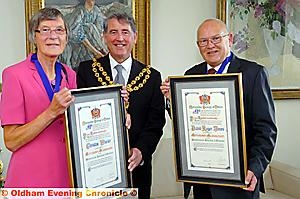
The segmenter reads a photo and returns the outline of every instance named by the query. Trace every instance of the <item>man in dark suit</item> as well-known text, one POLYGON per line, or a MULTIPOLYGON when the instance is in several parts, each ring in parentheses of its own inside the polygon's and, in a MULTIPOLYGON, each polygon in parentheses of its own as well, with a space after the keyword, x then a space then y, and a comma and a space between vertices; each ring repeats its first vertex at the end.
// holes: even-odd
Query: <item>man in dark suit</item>
POLYGON ((109 15, 104 22, 104 40, 109 50, 109 54, 101 58, 82 62, 79 66, 77 76, 77 87, 82 88, 114 84, 114 80, 126 85, 129 93, 129 106, 127 111, 131 116, 131 126, 129 130, 129 138, 131 150, 131 155, 128 161, 129 162, 128 169, 132 171, 133 179, 133 186, 139 188, 139 198, 146 199, 150 198, 152 178, 152 156, 163 133, 163 127, 165 123, 164 105, 164 97, 160 91, 161 79, 160 73, 156 70, 132 58, 131 52, 137 39, 136 27, 133 18, 124 12, 118 11, 109 15))
MULTIPOLYGON (((267 73, 265 68, 257 63, 238 58, 230 51, 233 41, 233 34, 228 32, 224 23, 217 19, 206 19, 199 27, 197 33, 197 44, 200 52, 205 62, 196 65, 186 71, 185 75, 189 75, 215 73, 219 74, 226 73, 242 73, 243 85, 244 116, 245 120, 247 159, 248 167, 245 183, 249 186, 243 189, 239 188, 220 186, 193 184, 194 199, 234 199, 255 199, 259 198, 259 191, 264 191, 262 175, 270 161, 274 150, 277 134, 277 129, 275 123, 275 110, 271 90, 268 81, 267 73)), ((162 83, 161 90, 165 97, 169 99, 169 83, 167 79, 166 81, 162 83)), ((189 189, 192 184, 185 184, 186 191, 184 196, 188 197, 189 189)))

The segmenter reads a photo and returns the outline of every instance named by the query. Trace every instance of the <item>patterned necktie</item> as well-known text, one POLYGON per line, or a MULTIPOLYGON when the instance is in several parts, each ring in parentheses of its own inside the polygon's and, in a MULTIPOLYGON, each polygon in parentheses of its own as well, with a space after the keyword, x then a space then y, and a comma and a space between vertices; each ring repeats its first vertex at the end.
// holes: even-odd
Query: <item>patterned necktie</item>
POLYGON ((208 70, 208 74, 215 74, 216 72, 217 71, 213 68, 212 68, 208 70))
POLYGON ((122 70, 123 66, 121 65, 116 65, 115 68, 117 70, 117 74, 114 81, 115 84, 120 84, 125 85, 125 80, 122 74, 122 70))

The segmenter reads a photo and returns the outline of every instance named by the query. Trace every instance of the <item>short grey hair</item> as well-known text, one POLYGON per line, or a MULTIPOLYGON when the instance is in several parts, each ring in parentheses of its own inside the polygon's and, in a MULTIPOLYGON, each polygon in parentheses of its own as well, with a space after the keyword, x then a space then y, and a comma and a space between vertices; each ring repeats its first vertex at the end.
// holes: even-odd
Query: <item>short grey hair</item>
POLYGON ((55 20, 59 18, 62 18, 66 31, 67 37, 68 35, 68 27, 65 19, 63 15, 58 9, 54 8, 44 8, 40 10, 30 19, 29 26, 28 38, 31 43, 34 43, 35 37, 35 32, 42 21, 49 20, 55 20))
POLYGON ((136 25, 133 17, 132 16, 132 15, 125 11, 121 10, 116 10, 112 12, 109 12, 107 16, 104 20, 103 27, 104 32, 107 33, 108 29, 108 21, 111 19, 117 19, 119 21, 123 21, 127 22, 130 26, 133 32, 136 33, 136 25))

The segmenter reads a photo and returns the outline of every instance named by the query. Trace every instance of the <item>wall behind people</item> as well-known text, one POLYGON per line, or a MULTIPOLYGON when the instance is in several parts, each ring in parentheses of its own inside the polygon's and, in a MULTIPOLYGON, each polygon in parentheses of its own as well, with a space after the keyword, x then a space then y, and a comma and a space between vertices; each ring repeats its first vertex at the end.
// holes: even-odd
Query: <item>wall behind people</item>
MULTIPOLYGON (((182 75, 187 68, 202 60, 195 43, 196 37, 196 30, 201 21, 208 17, 215 17, 215 1, 208 1, 190 0, 187 2, 179 0, 151 0, 151 43, 151 64, 156 68, 162 72, 163 78, 165 78, 169 75, 182 75)), ((19 61, 25 58, 25 20, 24 1, 19 0, 1 1, 0 14, 0 23, 1 27, 0 32, 1 43, 0 54, 0 70, 2 74, 3 68, 19 61)), ((300 160, 297 153, 300 149, 300 129, 298 112, 300 114, 300 100, 276 100, 275 103, 277 112, 276 114, 279 131, 277 147, 275 151, 274 158, 300 168, 300 160)), ((164 133, 164 138, 168 138, 172 137, 170 121, 168 118, 164 133)), ((6 150, 0 157, 4 161, 6 168, 8 163, 9 154, 6 150)), ((3 144, 3 132, 0 128, 0 147, 5 148, 3 144)))
POLYGON ((211 18, 216 16, 216 1, 204 1, 191 0, 187 2, 179 0, 151 0, 151 62, 154 67, 158 67, 164 78, 165 77, 170 74, 175 75, 182 75, 184 70, 188 67, 203 60, 199 55, 195 39, 196 39, 196 31, 200 23, 207 18, 211 18))
MULTIPOLYGON (((16 62, 24 59, 26 54, 25 49, 26 42, 25 37, 26 39, 25 32, 25 16, 24 1, 16 0, 12 0, 8 1, 1 1, 0 14, 1 18, 0 19, 0 26, 1 24, 0 33, 1 42, 0 53, 0 69, 2 74, 3 68, 16 62)), ((0 76, 0 82, 2 82, 2 75, 0 76)))
MULTIPOLYGON (((206 2, 195 0, 191 0, 188 4, 184 1, 176 0, 151 0, 151 23, 150 27, 151 33, 151 62, 152 66, 157 68, 162 74, 163 80, 169 75, 182 75, 187 68, 187 67, 203 60, 201 56, 199 56, 195 40, 197 34, 195 34, 199 24, 206 18, 210 18, 216 15, 215 9, 216 4, 215 1, 206 1, 206 2)), ((167 121, 165 127, 164 134, 164 138, 170 138, 172 129, 168 114, 166 113, 167 121)))

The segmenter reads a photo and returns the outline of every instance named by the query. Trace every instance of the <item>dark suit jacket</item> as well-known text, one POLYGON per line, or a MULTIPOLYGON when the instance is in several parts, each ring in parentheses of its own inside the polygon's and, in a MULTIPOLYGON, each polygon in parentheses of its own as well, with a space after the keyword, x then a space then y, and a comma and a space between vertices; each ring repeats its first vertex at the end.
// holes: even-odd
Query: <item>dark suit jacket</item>
MULTIPOLYGON (((160 139, 163 133, 163 127, 165 123, 164 97, 160 91, 161 79, 160 73, 152 67, 150 77, 145 85, 137 91, 131 92, 129 98, 129 105, 128 112, 131 116, 131 127, 129 131, 130 148, 137 148, 142 152, 142 156, 144 161, 144 165, 136 167, 133 171, 133 187, 142 187, 151 186, 152 178, 152 167, 151 163, 153 154, 160 139)), ((83 88, 97 86, 101 86, 92 70, 92 60, 80 63, 77 74, 77 84, 78 88, 83 88)), ((133 61, 128 81, 131 82, 141 71, 146 66, 133 58, 133 61)), ((113 81, 112 72, 108 55, 99 59, 98 60, 104 69, 113 81)), ((101 74, 98 69, 98 73, 101 74)))
MULTIPOLYGON (((264 192, 262 175, 270 161, 273 154, 277 136, 277 129, 275 123, 275 110, 270 87, 268 81, 266 70, 264 67, 254 62, 252 62, 233 56, 228 69, 227 73, 242 73, 243 87, 244 114, 245 122, 246 141, 248 169, 251 170, 260 181, 260 190, 264 192)), ((190 69, 186 71, 185 75, 205 74, 207 70, 207 62, 202 63, 194 66, 190 69)), ((231 196, 233 199, 235 195, 231 192, 225 191, 227 187, 225 187, 223 194, 233 194, 231 196)), ((211 192, 213 192, 214 188, 211 188, 211 192)), ((222 190, 219 187, 218 190, 222 190)), ((258 188, 256 192, 259 192, 258 188)))

